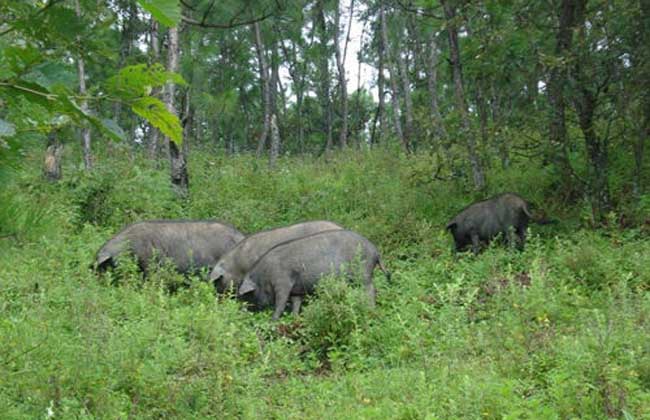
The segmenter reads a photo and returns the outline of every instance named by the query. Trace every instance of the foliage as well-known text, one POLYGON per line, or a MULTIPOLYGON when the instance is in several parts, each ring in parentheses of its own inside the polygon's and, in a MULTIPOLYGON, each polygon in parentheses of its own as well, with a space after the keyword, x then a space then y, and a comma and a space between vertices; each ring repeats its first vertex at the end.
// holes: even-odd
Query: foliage
POLYGON ((478 256, 464 254, 454 257, 444 222, 473 198, 453 181, 430 180, 424 169, 432 165, 431 156, 398 157, 389 150, 333 155, 327 163, 315 159, 281 157, 278 171, 269 171, 250 156, 229 157, 196 149, 189 164, 194 177, 188 202, 178 200, 168 187, 165 172, 123 144, 113 145, 91 175, 67 162, 62 182, 50 185, 39 178, 40 147, 28 148, 23 167, 9 179, 0 202, 0 217, 16 218, 11 227, 17 238, 0 238, 0 378, 0 403, 6 418, 58 417, 236 417, 343 418, 355 417, 514 418, 644 418, 650 407, 650 298, 650 245, 644 225, 622 229, 616 223, 601 232, 580 227, 580 210, 562 204, 559 192, 538 186, 554 184, 554 172, 494 169, 489 175, 502 187, 523 192, 561 222, 557 225, 532 226, 526 251, 515 252, 496 244, 478 256), (362 233, 378 245, 393 276, 391 284, 375 274, 378 296, 377 308, 369 309, 364 289, 339 278, 325 278, 298 318, 286 314, 279 323, 271 323, 269 312, 251 313, 230 297, 215 298, 213 289, 198 278, 185 279, 163 267, 144 282, 134 263, 121 264, 117 272, 98 277, 88 269, 98 247, 126 223, 147 218, 216 218, 229 221, 248 232, 307 219, 331 219, 362 233))
POLYGON ((169 28, 175 26, 181 21, 181 11, 180 2, 176 0, 138 0, 138 3, 158 21, 169 28))
MULTIPOLYGON (((159 66, 134 65, 123 68, 108 82, 111 97, 98 92, 88 97, 81 97, 75 93, 77 77, 72 65, 71 54, 83 57, 87 53, 79 43, 79 36, 86 28, 86 22, 71 9, 53 2, 43 5, 36 2, 9 2, 3 6, 3 16, 10 16, 0 34, 0 102, 3 106, 0 112, 0 146, 9 147, 14 151, 34 134, 47 133, 53 128, 69 124, 83 126, 88 123, 113 140, 124 140, 125 133, 112 118, 102 118, 79 104, 91 100, 98 108, 105 99, 131 104, 132 110, 180 144, 182 140, 180 124, 177 117, 169 112, 158 99, 151 96, 153 87, 160 86, 167 82, 183 84, 181 76, 166 72, 159 66), (49 31, 36 31, 37 27, 47 27, 49 31)), ((167 25, 180 19, 178 2, 159 0, 143 2, 157 11, 156 15, 164 19, 167 25), (177 9, 177 17, 171 9, 170 4, 177 9)), ((103 53, 102 46, 88 42, 85 47, 103 53)), ((95 21, 95 29, 103 33, 111 30, 95 21)), ((6 150, 0 156, 4 162, 8 158, 6 150)), ((111 21, 104 16, 99 19, 111 21)))
POLYGON ((322 279, 317 286, 314 301, 307 306, 302 317, 304 325, 305 345, 321 360, 326 362, 344 360, 354 348, 352 340, 368 328, 371 314, 367 295, 359 288, 353 288, 346 278, 331 276, 322 279))

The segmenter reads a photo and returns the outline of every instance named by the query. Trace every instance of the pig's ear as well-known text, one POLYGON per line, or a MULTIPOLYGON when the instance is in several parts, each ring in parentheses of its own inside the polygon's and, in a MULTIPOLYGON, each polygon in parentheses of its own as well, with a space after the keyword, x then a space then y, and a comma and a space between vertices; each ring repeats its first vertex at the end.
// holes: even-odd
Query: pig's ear
POLYGON ((256 289, 256 285, 251 281, 249 277, 246 277, 241 285, 238 290, 238 295, 241 296, 251 292, 255 290, 256 289))
POLYGON ((223 268, 220 264, 217 264, 212 271, 209 277, 209 281, 213 282, 225 274, 225 270, 223 268))
POLYGON ((456 222, 450 222, 448 225, 447 223, 446 230, 454 230, 456 228, 457 224, 456 222))
POLYGON ((110 254, 104 253, 99 253, 96 258, 95 263, 91 265, 92 268, 97 270, 101 270, 105 269, 108 265, 112 263, 112 257, 110 254))
POLYGON ((100 252, 96 257, 96 262, 97 266, 100 266, 109 260, 112 256, 109 254, 104 252, 100 252))

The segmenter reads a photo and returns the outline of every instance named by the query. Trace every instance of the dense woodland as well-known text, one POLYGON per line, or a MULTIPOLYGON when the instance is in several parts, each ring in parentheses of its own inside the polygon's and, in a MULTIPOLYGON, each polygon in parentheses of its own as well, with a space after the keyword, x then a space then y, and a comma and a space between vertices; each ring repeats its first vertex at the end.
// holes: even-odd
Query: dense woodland
POLYGON ((0 343, 0 417, 13 418, 299 418, 647 418, 650 414, 650 177, 646 143, 650 138, 650 0, 633 1, 295 0, 7 0, 0 3, 0 343), (394 277, 391 283, 376 275, 377 308, 368 308, 359 287, 337 278, 327 278, 300 315, 271 323, 268 313, 250 313, 238 301, 219 295, 199 276, 188 280, 164 266, 145 282, 132 263, 99 277, 89 267, 99 246, 129 222, 155 218, 225 220, 246 233, 307 220, 331 220, 366 236, 378 246, 394 277), (548 226, 530 225, 527 249, 519 252, 496 242, 478 255, 454 254, 446 222, 468 204, 504 191, 515 191, 530 201, 537 218, 558 221, 548 226))

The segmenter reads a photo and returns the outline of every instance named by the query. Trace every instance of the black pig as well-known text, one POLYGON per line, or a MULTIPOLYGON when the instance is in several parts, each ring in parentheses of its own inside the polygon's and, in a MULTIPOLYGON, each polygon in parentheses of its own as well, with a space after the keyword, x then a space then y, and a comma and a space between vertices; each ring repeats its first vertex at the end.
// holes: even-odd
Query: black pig
POLYGON ((511 193, 504 193, 488 199, 471 204, 460 212, 447 224, 446 229, 450 231, 454 239, 456 251, 463 251, 469 244, 476 255, 479 251, 481 242, 488 242, 501 233, 511 246, 516 245, 518 249, 523 250, 525 243, 527 226, 532 216, 527 202, 517 194, 511 193))
POLYGON ((289 300, 291 300, 293 314, 298 313, 304 296, 313 293, 316 285, 324 274, 350 274, 351 266, 357 255, 361 259, 363 270, 363 282, 371 304, 374 306, 376 290, 372 278, 374 268, 378 265, 388 279, 390 275, 381 262, 378 250, 369 240, 358 234, 345 230, 330 230, 279 244, 272 248, 261 257, 244 278, 238 287, 237 296, 255 305, 257 309, 274 306, 273 320, 277 320, 284 311, 289 300))
POLYGON ((159 220, 139 222, 129 225, 104 244, 96 255, 95 267, 101 271, 115 264, 116 257, 125 253, 135 254, 140 269, 146 274, 153 256, 170 260, 174 265, 177 271, 181 273, 194 273, 205 267, 212 267, 229 250, 244 238, 243 234, 230 225, 214 221, 159 220))

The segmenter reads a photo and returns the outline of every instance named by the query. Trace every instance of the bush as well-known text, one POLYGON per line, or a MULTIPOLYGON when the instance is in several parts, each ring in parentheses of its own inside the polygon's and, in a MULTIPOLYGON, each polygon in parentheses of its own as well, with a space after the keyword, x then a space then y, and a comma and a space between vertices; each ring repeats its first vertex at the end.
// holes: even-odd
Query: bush
POLYGON ((358 287, 353 287, 346 278, 338 276, 330 276, 322 278, 316 288, 315 296, 305 308, 302 316, 304 340, 306 347, 315 354, 317 359, 328 364, 338 360, 342 363, 350 356, 345 354, 352 350, 355 334, 368 328, 371 316, 371 309, 367 294, 358 287))

